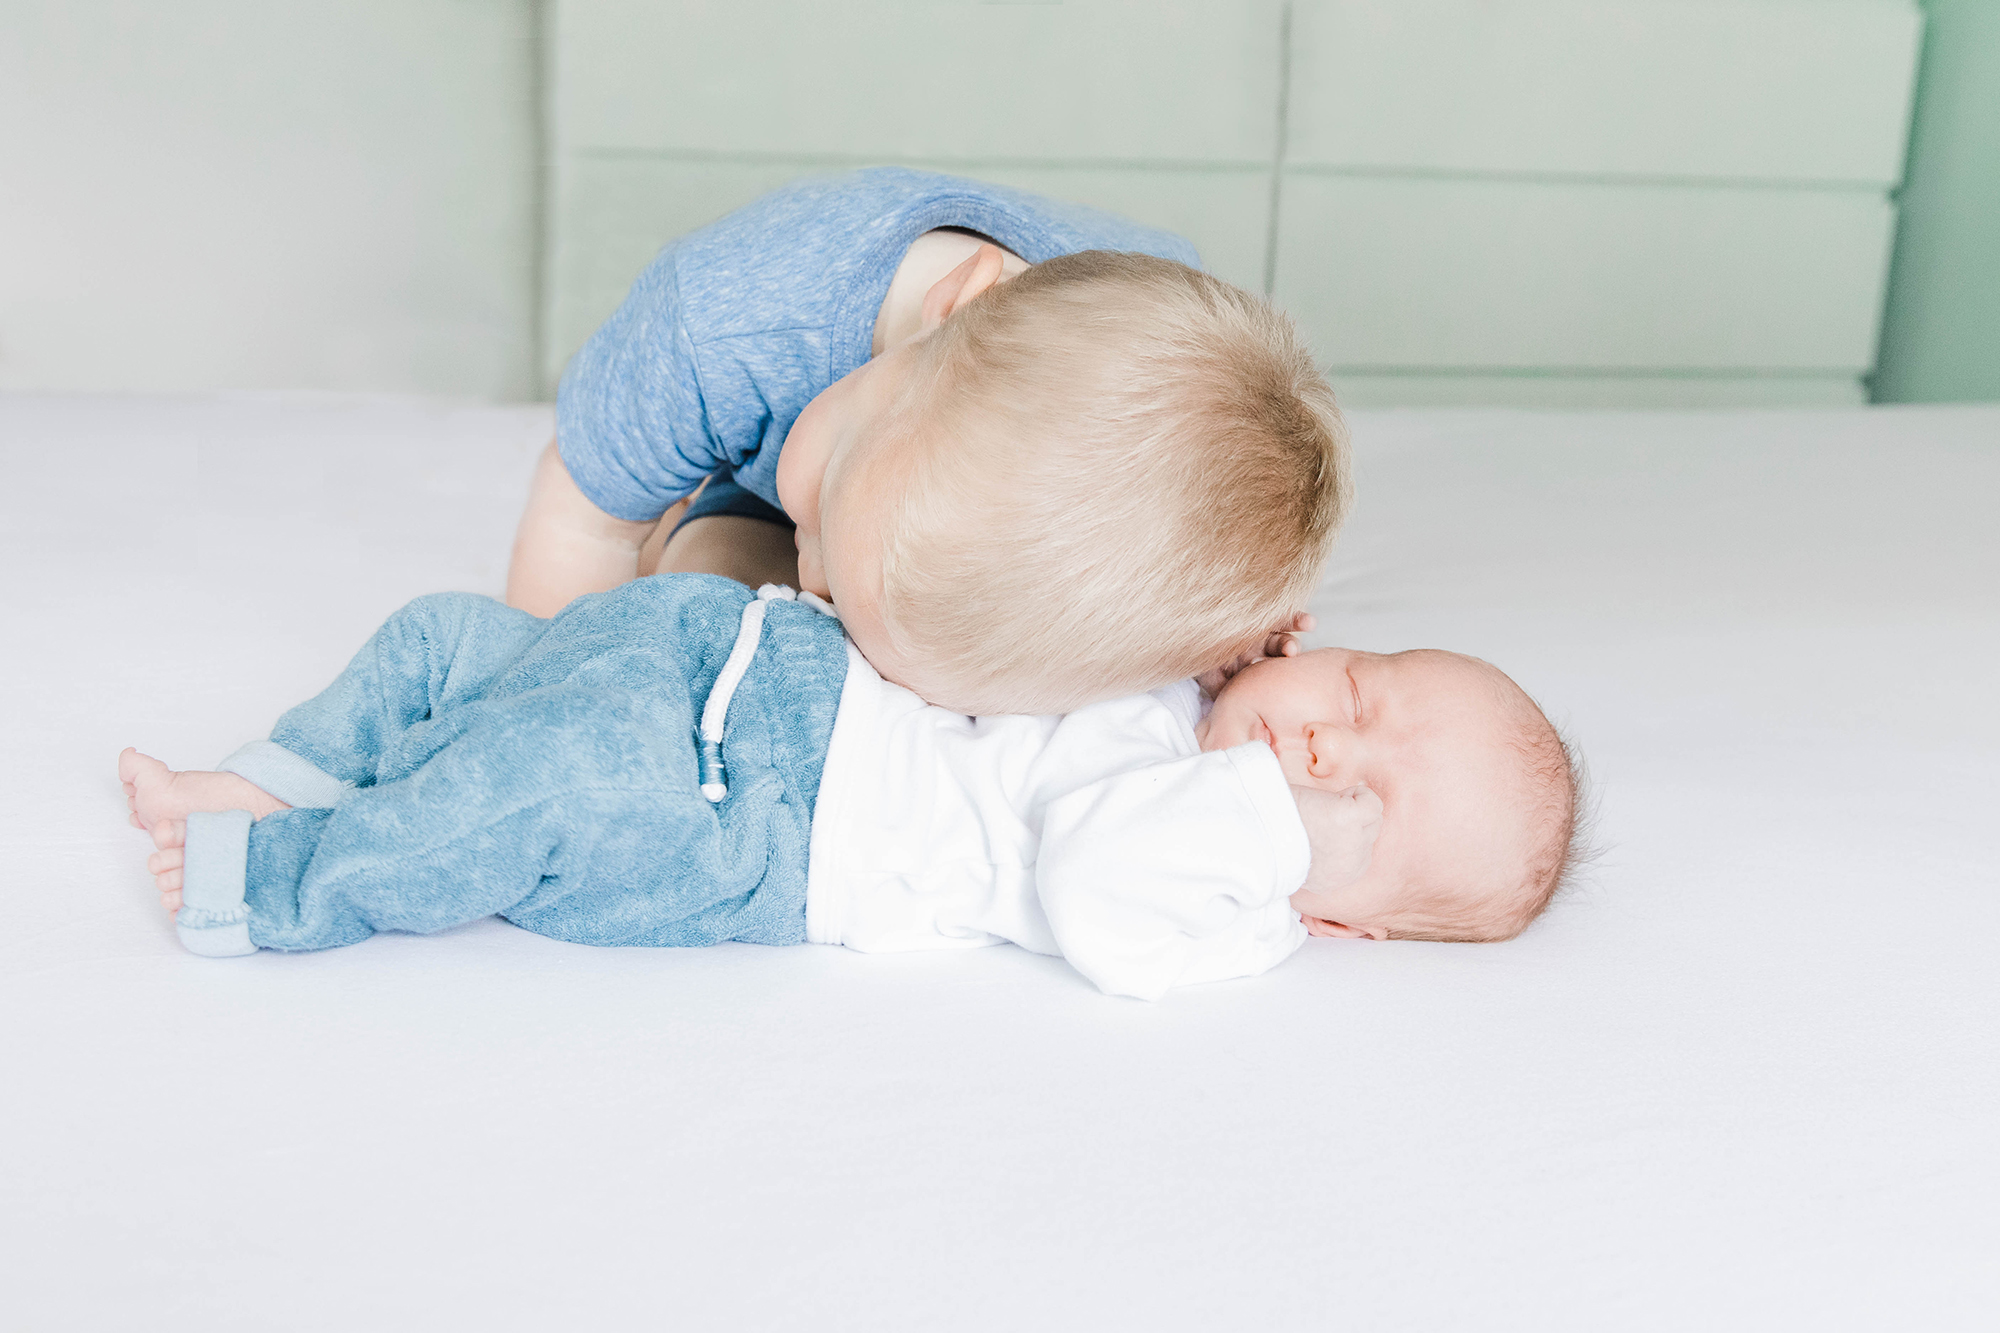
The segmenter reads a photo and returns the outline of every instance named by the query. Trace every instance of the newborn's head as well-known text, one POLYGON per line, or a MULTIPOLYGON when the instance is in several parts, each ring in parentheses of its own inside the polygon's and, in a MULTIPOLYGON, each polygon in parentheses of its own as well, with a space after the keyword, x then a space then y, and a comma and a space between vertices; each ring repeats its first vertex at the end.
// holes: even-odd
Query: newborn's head
POLYGON ((1562 879, 1576 839, 1579 783, 1574 755, 1534 702, 1505 674, 1479 659, 1432 649, 1386 655, 1331 648, 1254 663, 1227 682, 1199 733, 1204 750, 1257 741, 1271 745, 1295 791, 1313 848, 1314 870, 1292 901, 1314 934, 1448 940, 1498 940, 1513 937, 1542 911, 1562 879))

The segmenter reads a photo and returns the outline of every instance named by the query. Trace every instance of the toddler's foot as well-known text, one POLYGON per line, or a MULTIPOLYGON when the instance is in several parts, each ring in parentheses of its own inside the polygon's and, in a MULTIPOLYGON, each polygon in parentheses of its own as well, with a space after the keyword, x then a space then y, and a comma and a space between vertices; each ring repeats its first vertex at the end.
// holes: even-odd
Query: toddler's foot
POLYGON ((128 801, 133 827, 150 830, 162 820, 184 820, 189 813, 247 810, 255 819, 291 807, 239 775, 227 772, 171 770, 162 762, 128 747, 119 757, 119 774, 128 801))
POLYGON ((147 869, 153 874, 161 896, 162 905, 170 914, 177 913, 182 905, 182 897, 186 833, 186 822, 181 819, 160 819, 152 825, 151 831, 157 850, 147 859, 147 869))

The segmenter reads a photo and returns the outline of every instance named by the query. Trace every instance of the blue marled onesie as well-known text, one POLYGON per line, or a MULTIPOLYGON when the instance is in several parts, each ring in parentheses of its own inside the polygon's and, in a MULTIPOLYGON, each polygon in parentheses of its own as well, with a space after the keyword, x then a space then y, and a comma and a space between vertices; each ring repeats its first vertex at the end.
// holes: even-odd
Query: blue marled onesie
POLYGON ((839 622, 798 601, 770 601, 755 654, 729 705, 723 743, 729 794, 717 805, 702 795, 697 722, 753 596, 741 583, 706 575, 659 575, 578 600, 548 621, 469 593, 423 597, 393 615, 326 692, 284 714, 271 735, 223 763, 295 807, 252 822, 244 811, 190 817, 180 937, 198 954, 317 949, 358 942, 378 930, 432 932, 495 913, 541 935, 597 945, 699 945, 731 940, 776 944, 803 943, 810 822, 848 660, 839 622))

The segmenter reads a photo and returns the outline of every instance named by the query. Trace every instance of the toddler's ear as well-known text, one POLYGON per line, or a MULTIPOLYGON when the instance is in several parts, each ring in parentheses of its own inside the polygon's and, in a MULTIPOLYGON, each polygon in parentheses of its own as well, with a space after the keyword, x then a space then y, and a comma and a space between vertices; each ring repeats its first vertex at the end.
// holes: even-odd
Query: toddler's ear
POLYGON ((934 331, 957 309, 986 291, 1000 281, 1004 270, 1004 252, 994 244, 987 243, 930 288, 924 299, 921 315, 920 335, 934 331))

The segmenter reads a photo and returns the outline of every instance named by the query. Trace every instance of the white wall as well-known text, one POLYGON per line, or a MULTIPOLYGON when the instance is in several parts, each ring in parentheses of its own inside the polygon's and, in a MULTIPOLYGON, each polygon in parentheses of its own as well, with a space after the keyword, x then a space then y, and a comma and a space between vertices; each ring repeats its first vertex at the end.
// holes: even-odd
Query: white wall
POLYGON ((352 389, 516 398, 534 395, 537 108, 532 0, 0 0, 0 388, 62 390, 352 389))

